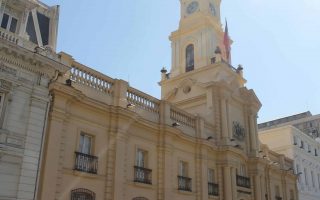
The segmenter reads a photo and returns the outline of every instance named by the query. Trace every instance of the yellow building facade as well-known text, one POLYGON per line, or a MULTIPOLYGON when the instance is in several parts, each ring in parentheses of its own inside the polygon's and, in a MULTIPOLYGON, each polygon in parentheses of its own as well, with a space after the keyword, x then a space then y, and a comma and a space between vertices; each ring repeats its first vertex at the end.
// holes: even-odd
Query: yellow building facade
POLYGON ((60 58, 71 67, 68 73, 60 75, 50 86, 50 93, 53 99, 50 110, 42 160, 38 199, 80 200, 183 200, 266 200, 276 199, 297 200, 296 177, 292 170, 293 162, 284 156, 271 151, 265 146, 259 144, 256 117, 261 105, 253 90, 246 89, 241 66, 233 68, 227 60, 228 51, 223 49, 225 32, 221 29, 220 16, 220 0, 181 0, 181 18, 179 29, 171 34, 170 39, 172 43, 172 67, 169 74, 166 69, 161 70, 161 78, 162 98, 158 99, 129 86, 125 81, 111 78, 77 62, 71 56, 60 52, 60 58))

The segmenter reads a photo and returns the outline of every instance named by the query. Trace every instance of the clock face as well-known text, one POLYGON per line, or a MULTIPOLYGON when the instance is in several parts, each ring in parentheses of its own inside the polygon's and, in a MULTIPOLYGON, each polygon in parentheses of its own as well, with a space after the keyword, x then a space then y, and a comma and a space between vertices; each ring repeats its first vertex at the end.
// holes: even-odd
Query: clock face
POLYGON ((209 6, 210 6, 210 11, 213 16, 216 16, 216 12, 215 7, 211 2, 209 6))
POLYGON ((198 8, 199 7, 199 3, 195 1, 194 1, 190 3, 187 8, 187 13, 190 14, 194 13, 198 8))

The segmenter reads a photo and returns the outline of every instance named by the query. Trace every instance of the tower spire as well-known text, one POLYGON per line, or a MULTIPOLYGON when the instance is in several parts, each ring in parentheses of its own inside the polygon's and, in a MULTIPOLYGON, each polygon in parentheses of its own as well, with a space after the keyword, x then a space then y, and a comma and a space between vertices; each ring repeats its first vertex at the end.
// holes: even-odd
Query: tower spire
POLYGON ((228 27, 227 18, 225 21, 225 26, 224 39, 223 43, 225 47, 226 54, 226 58, 228 63, 231 64, 231 50, 230 39, 228 31, 228 27))

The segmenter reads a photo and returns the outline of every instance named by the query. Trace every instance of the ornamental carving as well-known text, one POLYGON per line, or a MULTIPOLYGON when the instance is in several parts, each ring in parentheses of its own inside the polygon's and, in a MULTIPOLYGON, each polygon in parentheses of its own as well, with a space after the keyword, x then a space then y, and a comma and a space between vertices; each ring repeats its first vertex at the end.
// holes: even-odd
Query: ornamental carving
POLYGON ((7 66, 3 63, 1 61, 0 66, 0 72, 3 73, 9 74, 15 76, 16 76, 17 72, 18 71, 7 66))
POLYGON ((243 141, 245 137, 245 130, 242 125, 238 122, 233 122, 233 134, 234 138, 236 138, 238 140, 243 141))
POLYGON ((12 85, 12 83, 4 80, 0 79, 0 90, 4 90, 9 91, 11 89, 12 85))

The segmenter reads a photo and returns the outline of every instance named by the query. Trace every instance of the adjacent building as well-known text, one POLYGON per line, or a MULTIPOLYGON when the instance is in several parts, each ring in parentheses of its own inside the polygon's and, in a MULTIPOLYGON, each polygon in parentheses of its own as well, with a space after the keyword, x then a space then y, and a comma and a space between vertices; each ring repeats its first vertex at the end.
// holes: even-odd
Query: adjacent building
POLYGON ((37 198, 49 200, 91 200, 95 199, 118 200, 202 200, 206 199, 221 200, 259 200, 276 199, 293 200, 298 199, 296 185, 296 175, 290 170, 293 166, 293 160, 270 150, 259 143, 256 117, 261 105, 253 90, 247 89, 241 67, 235 68, 229 64, 230 56, 226 43, 227 34, 222 30, 220 20, 220 0, 181 0, 181 18, 178 30, 172 33, 170 37, 172 44, 172 67, 169 74, 166 69, 161 69, 161 99, 155 98, 130 86, 127 82, 109 77, 81 64, 66 54, 61 53, 59 57, 72 67, 64 74, 60 73, 56 80, 51 82, 49 89, 52 99, 48 120, 47 133, 44 146, 39 188, 37 198))
POLYGON ((319 138, 320 128, 320 115, 313 115, 309 112, 299 114, 259 124, 259 137, 262 143, 267 144, 270 148, 272 150, 285 155, 294 160, 294 168, 291 169, 299 176, 298 182, 299 198, 305 200, 316 200, 320 199, 320 158, 319 154, 320 148, 319 138))
POLYGON ((61 63, 61 60, 55 52, 58 11, 58 6, 50 7, 35 0, 0 0, 0 200, 7 200, 15 199, 24 200, 30 200, 35 198, 35 193, 37 189, 37 185, 40 166, 41 152, 42 145, 45 138, 45 128, 49 111, 50 97, 48 85, 55 80, 59 73, 65 73, 68 69, 65 65, 61 63))

